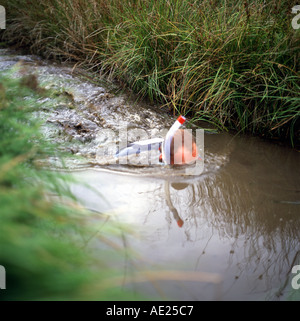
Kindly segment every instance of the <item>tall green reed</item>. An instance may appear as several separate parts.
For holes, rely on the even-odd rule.
[[[183,114],[190,117],[195,122],[202,120],[208,121],[223,130],[231,130],[289,141],[292,145],[299,144],[299,32],[291,27],[293,1],[232,1],[205,0],[201,1],[124,0],[99,0],[85,1],[81,0],[43,1],[33,4],[29,1],[27,9],[20,9],[21,0],[5,1],[10,10],[8,28],[4,37],[8,42],[23,44],[34,52],[64,60],[69,59],[90,69],[119,81],[126,86],[130,87],[142,97],[146,97],[162,105],[166,111]]]

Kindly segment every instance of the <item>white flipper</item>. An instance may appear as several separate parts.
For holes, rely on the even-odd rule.
[[[163,138],[155,138],[151,139],[134,142],[128,145],[128,147],[122,149],[118,152],[117,152],[115,156],[117,157],[121,157],[133,154],[138,154],[141,152],[153,150],[158,150],[164,140]]]

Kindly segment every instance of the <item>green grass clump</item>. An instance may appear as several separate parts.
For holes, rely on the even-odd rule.
[[[133,295],[122,289],[121,282],[114,282],[123,275],[121,266],[124,259],[124,252],[105,245],[103,241],[116,238],[115,233],[120,233],[119,229],[112,224],[104,224],[100,214],[97,218],[98,223],[88,224],[90,213],[77,206],[74,198],[68,190],[66,182],[66,175],[58,176],[57,172],[50,171],[40,165],[42,160],[44,164],[48,157],[56,155],[56,147],[45,141],[39,131],[39,124],[32,117],[32,110],[38,108],[37,100],[37,94],[25,86],[22,80],[11,79],[7,76],[0,75],[0,234],[0,263],[6,270],[6,290],[0,290],[0,300],[113,300],[132,299]],[[94,252],[88,244],[94,239],[98,240],[98,246]],[[56,195],[54,200],[50,195]]]
[[[29,2],[26,7],[23,0],[4,1],[8,18],[4,39],[10,43],[19,44],[38,54],[63,60],[71,60],[110,77],[117,79],[141,95],[163,105],[167,111],[188,116],[194,121],[205,120],[224,130],[233,130],[288,141],[293,145],[298,145],[300,141],[299,100],[299,30],[292,29],[291,22],[293,17],[292,8],[296,3],[287,0],[273,1],[253,1],[185,0],[181,1],[143,0],[90,0],[56,0]]]

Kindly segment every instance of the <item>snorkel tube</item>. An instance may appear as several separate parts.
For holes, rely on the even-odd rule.
[[[175,122],[171,127],[167,133],[165,138],[162,150],[162,158],[165,164],[170,164],[171,162],[171,143],[175,133],[182,125],[185,121],[187,119],[183,116],[179,116],[177,120]]]
[[[171,127],[167,133],[165,139],[159,138],[155,138],[141,141],[137,141],[130,144],[127,147],[120,150],[115,154],[116,158],[127,156],[133,154],[139,154],[140,152],[147,151],[155,150],[159,149],[162,153],[160,159],[166,164],[171,164],[171,143],[174,136],[176,132],[182,125],[187,119],[183,116],[179,116],[175,123]]]

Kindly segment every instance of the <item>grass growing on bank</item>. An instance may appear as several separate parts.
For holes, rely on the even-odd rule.
[[[125,0],[52,0],[33,2],[18,0],[5,0],[4,5],[7,10],[7,29],[3,38],[10,44],[18,44],[44,56],[64,60],[68,59],[113,78],[130,87],[141,96],[148,98],[163,105],[167,111],[191,117],[194,121],[203,120],[210,122],[222,130],[232,130],[288,141],[293,145],[300,144],[299,55],[300,43],[299,30],[292,29],[291,22],[293,17],[292,8],[296,3],[287,0],[273,1],[233,1],[205,0],[201,1]]]
[[[105,245],[104,241],[114,239],[115,233],[120,233],[118,227],[113,224],[104,224],[100,217],[93,221],[93,228],[87,222],[91,214],[74,205],[73,198],[65,184],[66,176],[58,178],[58,173],[49,171],[39,165],[40,161],[57,154],[56,147],[46,142],[41,136],[37,122],[32,119],[32,110],[38,107],[36,93],[22,85],[23,81],[12,79],[6,76],[0,75],[0,231],[0,263],[6,270],[6,290],[0,290],[0,300],[124,300],[137,299],[137,296],[123,289],[120,280],[123,276],[122,265],[124,258],[124,253]],[[65,205],[45,196],[54,194],[69,200],[69,205]],[[94,239],[100,239],[97,249],[92,251],[88,244]]]

